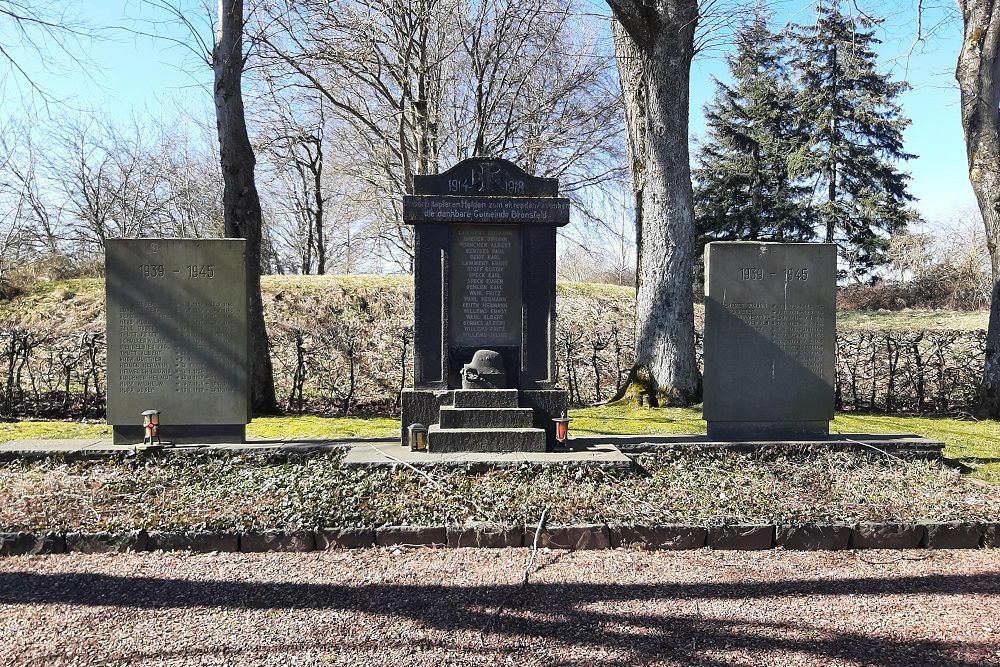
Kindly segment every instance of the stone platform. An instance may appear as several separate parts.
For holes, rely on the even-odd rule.
[[[517,466],[524,464],[559,466],[563,465],[596,466],[626,469],[632,468],[632,460],[613,445],[605,442],[575,444],[551,452],[460,452],[436,453],[412,451],[394,439],[266,440],[251,440],[245,443],[220,443],[172,446],[116,445],[109,439],[71,439],[55,440],[28,439],[11,441],[0,445],[0,460],[33,459],[60,456],[74,460],[89,460],[154,453],[177,456],[208,453],[233,453],[284,456],[324,453],[348,449],[344,465],[364,467],[390,467],[404,464],[419,468],[453,467],[474,471]]]
[[[352,446],[344,462],[346,466],[389,467],[404,464],[420,468],[454,467],[474,471],[507,467],[515,467],[525,464],[548,466],[593,466],[628,469],[633,466],[632,460],[613,445],[606,442],[578,443],[572,440],[570,445],[558,451],[538,452],[525,451],[515,452],[450,452],[442,453],[413,451],[394,442],[390,444],[369,443],[365,446]]]
[[[941,459],[945,443],[909,433],[891,434],[846,434],[838,433],[821,438],[793,440],[783,440],[725,441],[712,439],[705,435],[598,435],[573,438],[574,443],[587,446],[599,443],[612,445],[626,454],[651,453],[667,451],[710,451],[771,452],[781,454],[790,454],[824,450],[866,452],[872,454],[884,454],[906,459]]]
[[[272,455],[296,455],[322,453],[348,449],[345,464],[363,466],[390,466],[404,463],[418,467],[448,466],[479,469],[520,465],[524,463],[547,465],[594,465],[629,468],[632,464],[629,455],[670,451],[690,452],[713,451],[761,452],[785,455],[822,450],[851,451],[909,459],[940,459],[945,444],[913,434],[837,434],[821,440],[732,442],[712,440],[703,435],[596,435],[571,438],[567,446],[553,451],[514,452],[416,452],[400,445],[399,440],[382,438],[324,439],[251,439],[244,443],[222,443],[172,446],[116,445],[109,439],[14,440],[0,445],[0,460],[43,458],[55,455],[77,460],[105,458],[159,452],[170,456],[209,452]]]

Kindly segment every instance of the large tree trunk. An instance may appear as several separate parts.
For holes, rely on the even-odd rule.
[[[697,16],[697,0],[661,0],[655,4],[608,0],[615,14],[614,31],[616,53],[622,83],[630,163],[633,181],[638,251],[636,313],[636,360],[627,387],[619,391],[619,398],[627,392],[648,397],[651,405],[667,404],[680,405],[696,402],[700,396],[700,377],[695,358],[693,305],[693,276],[695,241],[692,190],[688,146],[688,116],[690,65],[694,52],[693,38]]]
[[[980,388],[979,412],[982,417],[1000,418],[1000,117],[997,112],[1000,101],[1000,60],[1000,7],[995,0],[958,0],[964,22],[964,39],[956,70],[956,78],[960,86],[962,123],[965,134],[970,180],[981,210],[992,267],[993,288],[986,346],[985,366]]]
[[[219,0],[216,38],[213,51],[214,95],[224,188],[223,199],[225,236],[232,238],[244,238],[247,242],[247,279],[251,374],[251,400],[254,413],[274,413],[277,409],[268,339],[264,321],[260,285],[262,226],[262,213],[254,178],[255,156],[248,137],[241,88],[243,65],[242,41],[244,21],[242,0]]]

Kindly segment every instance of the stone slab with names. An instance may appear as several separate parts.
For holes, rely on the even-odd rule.
[[[160,410],[161,439],[173,442],[196,442],[243,441],[246,423],[250,422],[245,241],[241,239],[108,239],[106,250],[106,279],[108,366],[107,419],[113,427],[116,444],[142,441],[142,411],[151,409]]]
[[[463,388],[460,372],[478,350],[492,350],[502,357],[507,388],[519,390],[517,405],[507,405],[505,400],[481,410],[534,410],[531,433],[510,433],[509,447],[536,447],[554,444],[554,426],[550,421],[565,409],[566,393],[555,385],[555,274],[556,228],[569,223],[569,200],[558,196],[558,180],[531,176],[507,160],[475,158],[463,161],[442,174],[415,176],[414,194],[403,198],[403,222],[414,227],[414,387],[402,394],[402,442],[408,444],[408,425],[418,422],[430,427],[430,447],[465,447],[483,452],[503,441],[483,428],[457,434],[438,427],[440,408],[454,405],[454,391]],[[484,423],[497,423],[502,417],[483,414]],[[535,439],[539,428],[546,432],[542,440]]]
[[[719,440],[826,437],[834,411],[836,245],[827,244],[734,242],[713,242],[705,247],[704,419],[708,422],[708,436]]]

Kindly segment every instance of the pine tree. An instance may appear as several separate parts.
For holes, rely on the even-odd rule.
[[[758,240],[801,241],[814,236],[806,188],[789,172],[789,157],[799,152],[804,142],[795,108],[796,94],[785,62],[787,49],[782,38],[768,28],[770,16],[762,2],[736,34],[737,49],[726,58],[733,85],[718,82],[714,101],[705,107],[708,134],[697,156],[699,166],[694,172],[697,228],[702,242],[714,240]]]
[[[819,4],[814,26],[793,26],[791,33],[798,82],[798,112],[809,134],[808,142],[794,157],[797,173],[814,185],[825,241],[839,244],[842,257],[856,279],[885,262],[889,234],[905,227],[909,213],[906,204],[914,199],[907,191],[908,175],[898,170],[896,163],[916,157],[903,151],[903,131],[910,123],[895,100],[910,87],[904,82],[892,82],[889,76],[878,71],[874,46],[878,44],[869,18],[842,15],[835,1]]]

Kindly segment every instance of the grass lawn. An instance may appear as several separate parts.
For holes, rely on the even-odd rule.
[[[838,414],[831,426],[832,433],[915,433],[946,443],[945,457],[973,469],[973,477],[1000,484],[1000,423],[991,421],[975,422],[943,417],[906,417],[852,414]],[[698,408],[643,409],[631,404],[571,410],[573,434],[629,434],[648,435],[670,433],[705,433],[705,425]],[[256,418],[248,427],[248,435],[257,438],[395,438],[399,431],[398,420],[385,417],[338,417],[289,416]],[[48,439],[61,438],[110,438],[110,428],[102,422],[19,421],[0,423],[0,442],[28,438]]]

